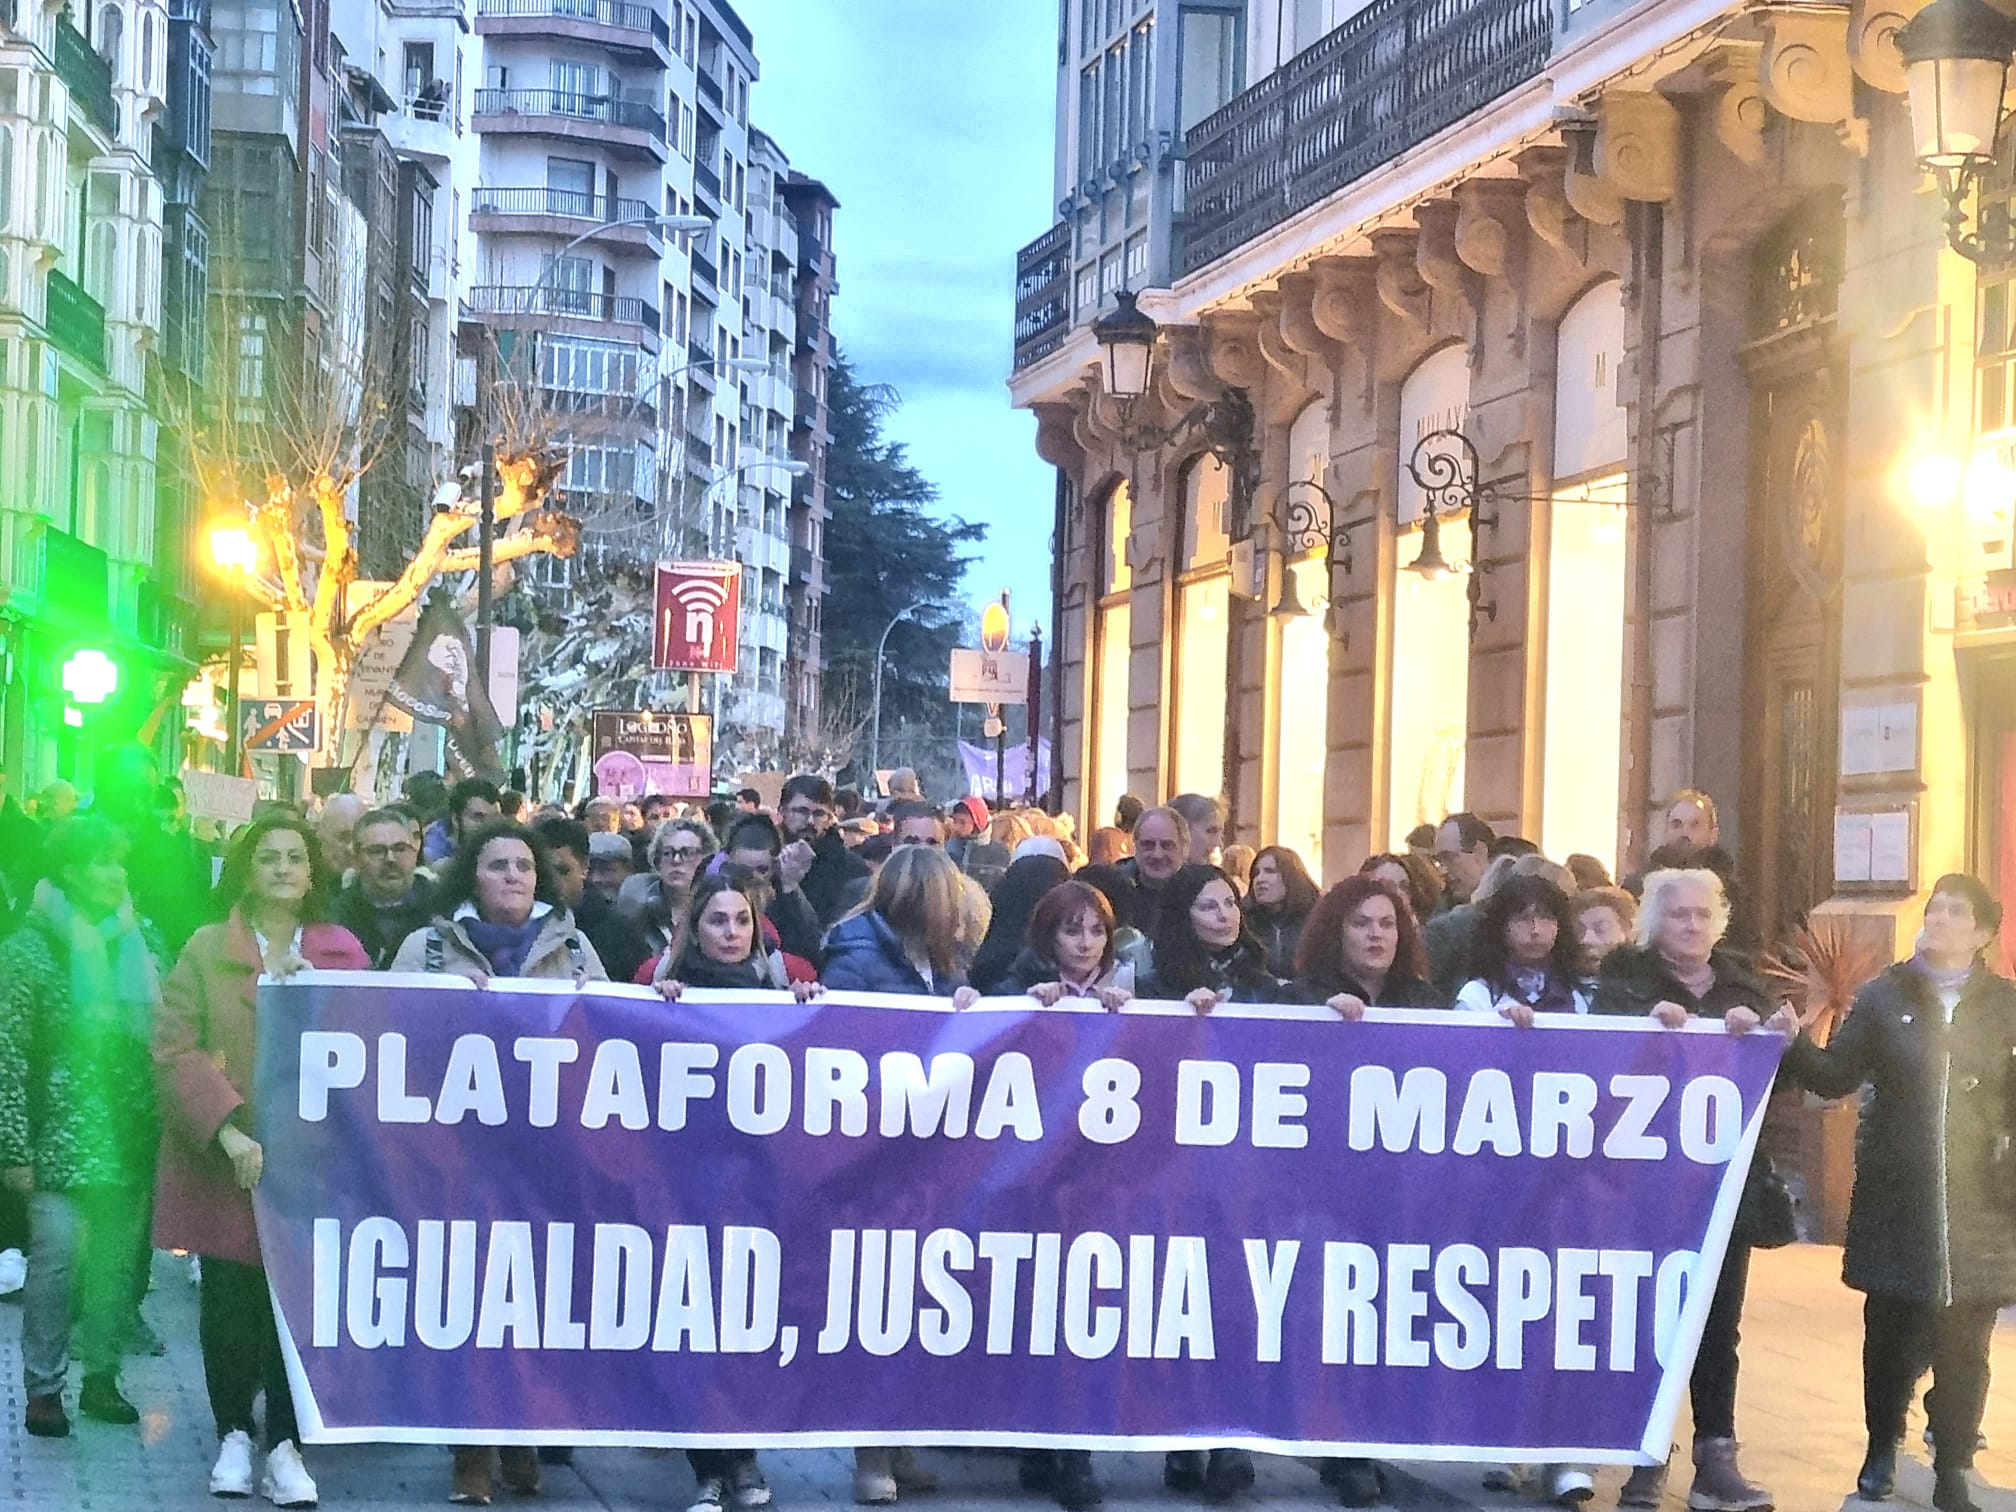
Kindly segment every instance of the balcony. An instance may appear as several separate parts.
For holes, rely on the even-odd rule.
[[[101,373],[106,367],[105,332],[105,313],[102,305],[60,272],[52,270],[48,275],[44,324],[51,340],[57,348]]]
[[[669,23],[649,7],[620,0],[479,0],[476,22],[477,35],[510,36],[541,40],[560,38],[586,42],[667,68],[672,59]]]
[[[456,106],[449,81],[442,79],[423,80],[409,79],[409,87],[399,110],[382,115],[377,123],[392,148],[403,155],[442,161],[452,159],[460,133]]]
[[[690,259],[694,281],[707,285],[703,298],[707,297],[710,303],[718,303],[718,270],[714,261],[695,244],[690,253]]]
[[[68,88],[72,103],[106,135],[117,135],[117,112],[112,89],[112,72],[110,64],[93,50],[82,34],[68,20],[59,17],[56,27],[54,59],[57,73]]]
[[[1025,247],[1017,254],[1013,368],[1018,372],[1057,351],[1070,328],[1070,264],[1074,234],[1069,223],[1060,223]]]
[[[111,577],[108,553],[70,533],[48,526],[40,533],[40,590],[45,610],[58,621],[78,630],[100,630],[109,624],[111,610]]]
[[[613,251],[651,257],[662,256],[664,234],[652,205],[645,201],[546,187],[480,188],[474,191],[470,212],[472,229],[479,232],[518,233],[569,239],[594,227],[592,241]]]
[[[695,163],[695,189],[696,197],[710,204],[718,216],[723,204],[721,183],[718,172],[706,163]]]
[[[794,393],[794,423],[799,427],[812,428],[816,423],[820,410],[820,400],[814,392],[808,389],[800,388]]]
[[[1550,52],[1555,0],[1376,0],[1309,49],[1193,127],[1186,136],[1180,272],[1189,273],[1221,257],[1345,187],[1541,73]],[[1022,365],[1018,294],[1018,368]]]
[[[569,91],[484,89],[476,92],[473,125],[478,132],[551,136],[599,146],[613,153],[665,162],[668,155],[666,122],[661,110],[646,102]]]
[[[636,341],[655,351],[659,343],[660,317],[657,307],[640,298],[536,285],[530,286],[481,286],[470,289],[466,311],[479,316],[494,317],[492,324],[519,327],[529,326],[608,339]]]
[[[717,113],[725,111],[724,92],[717,74],[710,68],[704,66],[697,72],[698,86],[700,97],[713,106]]]

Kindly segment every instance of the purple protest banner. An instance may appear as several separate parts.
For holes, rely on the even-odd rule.
[[[674,1005],[635,989],[311,973],[262,989],[257,1124],[267,1154],[257,1219],[308,1440],[779,1445],[848,1442],[1166,1448],[1189,1442],[1313,1453],[1541,1462],[1662,1460],[1712,1287],[1755,1141],[1783,1041],[1604,1019],[1547,1020],[1530,1032],[1456,1014],[1387,1011],[1347,1025],[1324,1009],[1032,1008],[1024,998],[952,1014],[941,1000],[859,997],[811,1002],[697,993]]]

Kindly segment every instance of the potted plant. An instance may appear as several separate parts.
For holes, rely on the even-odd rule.
[[[1814,1041],[1825,1045],[1846,1018],[1857,992],[1891,962],[1891,932],[1887,921],[1823,915],[1790,930],[1760,964],[1776,995],[1793,1006]],[[1801,1091],[1791,1091],[1774,1100],[1764,1134],[1765,1147],[1799,1203],[1801,1236],[1809,1242],[1843,1243],[1853,1177],[1855,1133],[1859,1120],[1859,1100],[1851,1098],[1828,1102]]]

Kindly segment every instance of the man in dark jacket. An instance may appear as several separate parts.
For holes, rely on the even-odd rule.
[[[777,930],[782,951],[817,964],[822,954],[823,923],[803,889],[808,872],[807,846],[785,846],[777,827],[763,814],[746,814],[732,824],[724,839],[721,864],[743,866],[765,880],[772,890],[764,915]]]
[[[792,869],[802,868],[799,887],[822,927],[829,927],[860,899],[871,876],[867,864],[849,850],[834,825],[835,801],[831,783],[815,774],[797,774],[786,781],[781,792],[778,825]]]
[[[652,954],[651,946],[638,926],[588,885],[591,849],[591,836],[583,822],[558,814],[537,820],[532,827],[547,848],[558,902],[573,913],[577,926],[589,940],[612,982],[629,984]]]
[[[1115,869],[1129,885],[1121,920],[1152,940],[1160,916],[1162,894],[1169,881],[1190,857],[1191,830],[1184,816],[1173,807],[1164,806],[1146,810],[1137,819],[1134,830],[1135,855],[1119,863]]]
[[[430,890],[416,877],[419,855],[407,817],[397,810],[380,808],[365,815],[357,824],[353,844],[357,865],[355,877],[339,891],[334,908],[335,919],[361,942],[375,969],[386,970],[407,936],[432,922]]]

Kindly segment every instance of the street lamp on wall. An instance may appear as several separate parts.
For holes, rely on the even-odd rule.
[[[1298,478],[1285,486],[1282,506],[1283,556],[1289,559],[1316,551],[1320,547],[1324,552],[1326,592],[1316,604],[1303,604],[1292,571],[1283,571],[1280,593],[1268,617],[1283,623],[1322,613],[1329,633],[1341,636],[1335,581],[1338,569],[1350,576],[1355,565],[1350,530],[1368,521],[1347,522],[1340,518],[1344,507],[1319,481]]]
[[[1895,34],[1904,61],[1916,156],[1920,165],[1937,176],[1947,205],[1945,220],[1949,245],[1962,256],[1988,269],[2016,266],[2016,230],[2007,219],[1981,220],[1970,230],[1964,201],[1993,166],[2009,69],[2016,52],[2016,24],[1984,0],[1932,0]]]
[[[1137,293],[1123,289],[1116,292],[1116,308],[1093,323],[1092,331],[1100,348],[1105,388],[1121,410],[1120,438],[1135,450],[1166,447],[1195,438],[1228,470],[1231,532],[1235,539],[1245,534],[1257,471],[1256,418],[1247,390],[1228,384],[1216,398],[1200,401],[1166,428],[1132,423],[1133,408],[1152,385],[1154,350],[1160,328],[1152,317],[1139,309]]]

